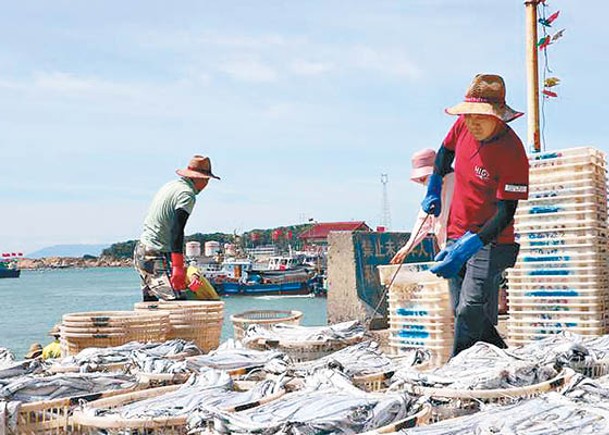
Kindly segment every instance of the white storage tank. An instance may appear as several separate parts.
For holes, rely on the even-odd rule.
[[[199,257],[201,254],[201,246],[200,242],[196,241],[190,241],[192,242],[187,242],[185,245],[185,256],[188,257],[194,258],[195,257]]]
[[[209,241],[205,243],[205,256],[207,257],[211,257],[216,255],[220,253],[220,242],[216,241]]]

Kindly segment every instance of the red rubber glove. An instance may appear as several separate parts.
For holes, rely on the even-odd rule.
[[[171,257],[172,269],[170,280],[172,286],[174,290],[182,290],[186,289],[186,285],[185,281],[186,275],[184,265],[184,257],[182,253],[171,253]]]
[[[201,285],[201,282],[199,278],[195,276],[194,276],[189,285],[188,286],[188,287],[191,291],[196,292],[196,290],[198,290]]]

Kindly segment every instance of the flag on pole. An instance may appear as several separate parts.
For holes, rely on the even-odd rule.
[[[545,95],[543,96],[554,98],[558,96],[555,92],[545,89],[541,92]]]
[[[537,45],[539,48],[539,50],[542,50],[546,48],[551,42],[551,37],[549,36],[545,36],[538,41]]]
[[[546,27],[551,27],[551,24],[558,18],[560,11],[558,11],[546,18],[541,18],[538,20],[540,24],[541,24]]]

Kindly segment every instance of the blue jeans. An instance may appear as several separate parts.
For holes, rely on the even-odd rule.
[[[497,323],[498,295],[501,276],[504,270],[514,265],[519,249],[519,244],[499,244],[489,243],[469,259],[457,277],[449,279],[451,298],[455,318],[454,342],[452,356],[456,355],[463,350],[469,348],[478,341],[483,341],[501,348],[507,347],[495,327]]]

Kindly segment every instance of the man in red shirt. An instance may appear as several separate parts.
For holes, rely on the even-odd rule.
[[[451,165],[455,162],[455,187],[448,220],[448,244],[434,260],[440,262],[431,268],[432,272],[449,280],[455,319],[455,333],[453,356],[481,340],[503,348],[507,346],[496,330],[497,296],[501,275],[505,269],[514,265],[519,247],[514,241],[513,219],[518,201],[528,199],[528,160],[522,142],[507,123],[522,115],[505,104],[505,85],[501,76],[480,74],[475,77],[466,94],[464,102],[445,110],[449,114],[459,116],[444,140],[435,160],[434,173],[430,178],[427,194],[422,204],[424,210],[437,216],[441,210],[441,197],[442,177],[452,170]]]

